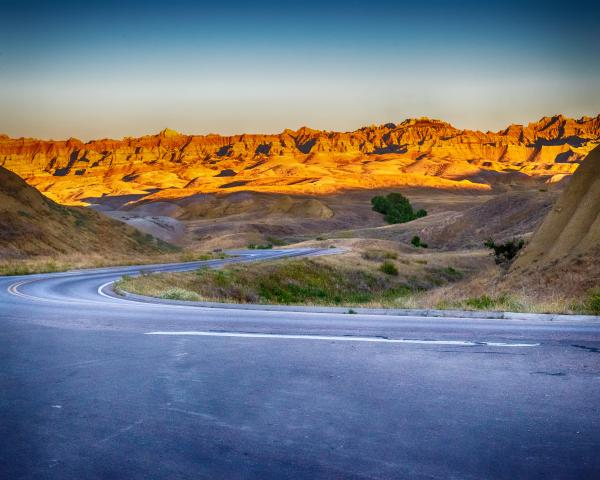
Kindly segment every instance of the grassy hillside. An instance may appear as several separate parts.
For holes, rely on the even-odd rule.
[[[482,260],[489,260],[485,251],[461,252],[431,252],[421,249],[402,247],[393,242],[355,240],[340,244],[353,249],[344,254],[306,259],[288,259],[242,265],[231,265],[220,270],[202,269],[195,272],[151,274],[122,280],[117,287],[130,292],[170,299],[219,301],[237,303],[299,304],[358,306],[358,305],[403,307],[412,305],[415,296],[438,286],[455,282],[470,274]]]
[[[30,263],[37,258],[61,260],[68,258],[79,258],[79,263],[86,263],[85,259],[96,259],[132,262],[136,260],[174,251],[174,247],[149,235],[87,208],[61,206],[47,198],[24,182],[21,178],[5,169],[0,167],[0,264]]]

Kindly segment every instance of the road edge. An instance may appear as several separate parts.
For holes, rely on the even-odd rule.
[[[206,308],[212,308],[238,310],[269,311],[314,313],[327,313],[392,316],[466,318],[481,319],[536,320],[545,321],[571,321],[575,322],[588,321],[595,321],[600,322],[600,316],[588,315],[544,314],[495,311],[447,310],[425,309],[399,309],[377,308],[313,306],[291,305],[245,304],[215,302],[170,300],[136,294],[122,290],[117,293],[114,289],[114,282],[104,285],[99,289],[99,293],[115,298],[140,303],[145,303]]]

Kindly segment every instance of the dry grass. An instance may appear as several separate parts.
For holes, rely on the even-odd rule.
[[[562,289],[559,285],[542,284],[538,282],[535,286],[522,284],[518,288],[514,285],[504,269],[495,265],[491,265],[464,281],[423,292],[418,295],[415,303],[422,308],[505,311],[535,313],[596,314],[600,313],[600,303],[598,290],[594,289],[589,290],[585,289],[575,292]]]
[[[365,248],[362,240],[354,240],[354,250],[343,255],[310,259],[292,259],[248,265],[233,265],[221,270],[202,269],[196,272],[148,275],[124,279],[117,287],[139,294],[165,298],[243,303],[299,304],[308,305],[332,305],[397,308],[483,310],[541,313],[577,313],[600,314],[600,289],[595,289],[576,297],[563,295],[558,291],[546,291],[544,295],[530,291],[510,289],[503,282],[506,272],[495,264],[487,251],[443,252],[417,250],[408,254],[403,247],[389,243],[368,242],[372,248]],[[398,271],[398,276],[381,272],[382,265],[393,265]]]
[[[233,265],[220,270],[202,269],[194,272],[148,275],[135,278],[125,278],[116,287],[136,293],[165,298],[182,298],[229,302],[291,304],[406,307],[413,302],[417,292],[460,279],[474,258],[480,258],[480,254],[451,255],[447,253],[425,254],[431,260],[425,265],[416,261],[423,255],[403,254],[399,251],[379,249],[372,251],[362,249],[345,254],[311,259],[290,259],[249,265]],[[445,262],[453,260],[454,267]]]
[[[379,272],[374,268],[370,270],[334,266],[312,259],[290,259],[251,265],[233,265],[221,270],[201,269],[195,272],[149,275],[122,280],[116,287],[137,293],[165,298],[180,298],[245,303],[300,304],[325,305],[358,305],[374,301],[385,302],[407,294],[413,289],[410,285]]]
[[[24,275],[38,273],[50,273],[85,268],[97,268],[113,266],[120,266],[199,261],[227,258],[229,256],[221,252],[183,251],[149,255],[138,254],[126,255],[115,254],[111,256],[96,254],[89,254],[77,253],[65,255],[43,256],[20,259],[0,260],[0,275]]]

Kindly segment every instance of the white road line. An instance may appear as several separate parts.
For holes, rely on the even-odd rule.
[[[17,296],[23,298],[29,298],[29,296],[22,293],[17,288],[25,284],[32,282],[34,280],[29,280],[27,281],[21,281],[10,285],[7,289],[8,292],[12,295]]]
[[[115,298],[111,296],[110,296],[103,292],[103,289],[109,285],[110,285],[116,282],[115,280],[111,280],[111,281],[105,283],[98,287],[97,292],[100,295],[104,297],[108,298],[112,300],[115,300]]]
[[[248,338],[273,339],[323,340],[328,341],[346,341],[361,342],[384,343],[394,343],[428,345],[463,346],[515,347],[535,347],[541,345],[538,343],[514,343],[492,342],[481,342],[457,340],[430,340],[408,339],[392,339],[381,337],[338,336],[308,335],[282,334],[273,334],[234,332],[194,331],[155,331],[153,332],[146,332],[145,335],[186,336],[225,337]]]

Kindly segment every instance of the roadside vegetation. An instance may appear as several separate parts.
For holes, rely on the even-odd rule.
[[[153,255],[132,255],[126,256],[120,255],[112,257],[96,254],[91,255],[77,254],[58,256],[48,256],[32,257],[25,259],[14,259],[6,260],[0,263],[0,276],[10,276],[57,272],[85,268],[97,268],[113,266],[124,266],[163,263],[202,261],[226,258],[230,256],[220,251],[214,252],[172,251],[168,253]]]
[[[569,299],[558,296],[543,299],[524,294],[514,294],[501,293],[501,294],[466,297],[456,300],[443,300],[434,304],[436,309],[499,311],[529,313],[556,313],[579,314],[600,315],[600,296],[592,294],[582,300]]]
[[[473,260],[472,255],[454,256],[443,253],[430,256],[429,262],[395,250],[384,248],[360,248],[342,255],[300,259],[286,259],[242,265],[230,265],[218,270],[204,268],[194,272],[143,275],[135,278],[126,278],[117,284],[117,289],[161,298],[246,303],[327,305],[338,306],[410,307],[419,294],[433,288],[459,280],[477,259]],[[450,266],[447,262],[453,262],[454,266]]]
[[[385,221],[391,224],[405,223],[426,216],[427,212],[423,209],[415,211],[414,210],[408,199],[399,193],[391,193],[386,196],[376,196],[371,199],[371,202],[373,210],[384,215]]]
[[[356,305],[374,302],[387,302],[401,296],[405,296],[412,291],[413,287],[401,281],[391,280],[389,276],[374,269],[371,271],[330,265],[309,259],[285,260],[248,265],[232,265],[219,270],[203,268],[193,272],[151,275],[123,279],[116,287],[136,293],[172,299],[184,299],[246,303],[333,305]]]
[[[223,259],[232,257],[220,250],[216,250],[211,252],[201,252],[187,251],[182,253],[179,258],[181,262],[205,261],[210,260]]]
[[[524,291],[500,287],[506,268],[495,263],[485,250],[454,252],[400,248],[391,242],[359,241],[347,254],[303,259],[287,259],[255,263],[251,265],[230,265],[218,270],[203,268],[195,272],[150,274],[124,279],[116,285],[117,289],[139,294],[176,300],[295,305],[321,305],[355,307],[414,308],[425,309],[507,311],[539,313],[571,313],[600,314],[600,290],[593,289],[580,298],[567,298],[554,291],[544,296],[529,295]]]
[[[249,249],[260,249],[262,250],[267,249],[271,249],[273,248],[273,244],[269,243],[263,244],[256,244],[250,243],[252,244],[248,244],[247,247]]]

